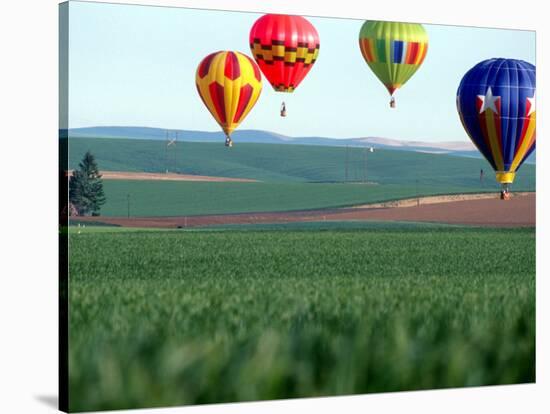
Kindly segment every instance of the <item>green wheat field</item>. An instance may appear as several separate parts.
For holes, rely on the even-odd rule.
[[[132,408],[365,393],[535,382],[535,229],[482,229],[439,225],[366,223],[316,226],[310,223],[304,225],[194,230],[144,231],[94,227],[70,228],[70,407],[71,411]]]

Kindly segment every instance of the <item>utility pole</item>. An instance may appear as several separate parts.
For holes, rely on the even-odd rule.
[[[167,173],[169,172],[168,163],[168,150],[169,134],[168,130],[166,130],[165,149],[165,172]]]
[[[168,173],[171,171],[176,173],[177,159],[177,152],[178,130],[166,130],[165,143],[165,172]]]
[[[367,154],[368,150],[366,146],[364,149],[364,182],[366,185],[367,181]]]
[[[176,129],[175,134],[174,149],[173,166],[173,170],[174,174],[176,172],[177,160],[177,148],[178,136],[178,132]]]
[[[348,182],[349,168],[349,145],[346,145],[346,149],[345,166],[345,180],[346,184]]]

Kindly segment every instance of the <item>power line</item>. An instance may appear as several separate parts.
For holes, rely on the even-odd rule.
[[[178,131],[172,131],[166,130],[165,139],[165,172],[168,173],[171,171],[176,173],[177,161],[177,151]],[[171,131],[175,136],[171,139]]]
[[[346,145],[346,149],[345,166],[345,180],[346,184],[348,182],[349,170],[349,145]]]

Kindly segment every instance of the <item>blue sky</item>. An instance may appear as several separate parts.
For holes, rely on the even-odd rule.
[[[388,105],[389,97],[386,90],[366,65],[360,52],[357,38],[363,21],[346,19],[308,18],[318,30],[321,43],[319,58],[307,77],[293,94],[275,93],[264,77],[262,93],[257,103],[238,129],[262,129],[290,136],[321,136],[338,138],[376,136],[407,140],[442,141],[468,140],[457,115],[455,104],[456,89],[464,73],[479,61],[494,57],[504,57],[522,59],[535,64],[535,32],[451,26],[424,25],[430,38],[428,54],[421,68],[397,94],[397,109],[391,110]],[[143,6],[71,2],[69,36],[69,127],[125,125],[212,131],[218,131],[219,127],[202,103],[195,88],[194,78],[197,65],[205,55],[218,50],[237,50],[249,55],[248,34],[251,26],[260,14]],[[286,101],[289,114],[285,119],[278,116],[281,100]]]

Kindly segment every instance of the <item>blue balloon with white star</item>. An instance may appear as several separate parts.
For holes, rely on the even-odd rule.
[[[457,90],[457,109],[464,128],[472,141],[495,170],[497,181],[503,184],[509,184],[513,182],[516,172],[528,156],[534,151],[536,142],[536,70],[534,65],[521,60],[499,58],[482,61],[469,70],[464,76]]]

